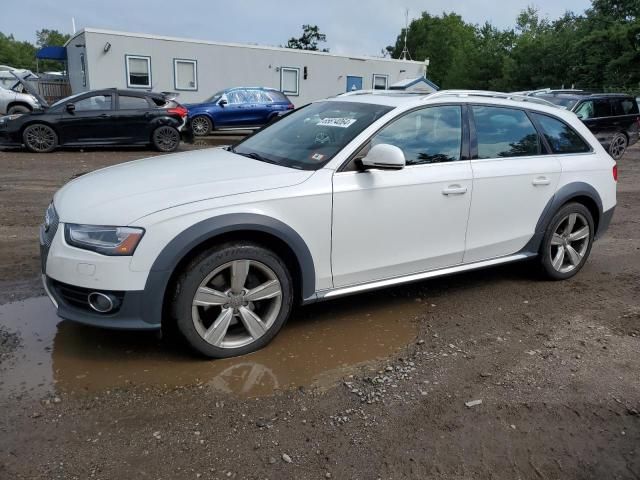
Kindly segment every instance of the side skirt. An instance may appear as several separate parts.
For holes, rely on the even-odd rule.
[[[525,260],[537,256],[535,253],[524,252],[507,256],[495,258],[469,264],[458,265],[451,267],[419,273],[361,284],[334,289],[321,291],[317,293],[316,300],[320,301],[382,288],[448,275],[489,267],[512,262]]]

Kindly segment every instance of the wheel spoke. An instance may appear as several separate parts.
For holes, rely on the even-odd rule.
[[[244,298],[248,301],[257,301],[262,300],[269,299],[281,294],[280,284],[278,280],[272,280],[264,283],[248,291]]]
[[[553,235],[551,241],[551,245],[563,245],[563,237],[556,233],[554,234]]]
[[[565,234],[567,235],[571,233],[575,225],[576,220],[577,218],[577,214],[573,213],[571,213],[568,218],[567,225],[565,228]]]
[[[243,306],[239,308],[240,317],[243,324],[253,339],[256,339],[262,336],[266,331],[266,327],[260,318],[253,311],[248,308]]]
[[[193,305],[202,306],[219,306],[228,303],[229,297],[225,294],[219,291],[206,287],[200,287],[197,291],[193,301]]]
[[[213,345],[218,346],[222,343],[227,332],[231,321],[233,317],[233,309],[223,309],[219,316],[204,334],[204,340]]]
[[[570,263],[574,266],[576,266],[580,263],[581,257],[579,253],[570,245],[567,245],[565,248],[567,255],[568,253]]]
[[[559,247],[557,252],[555,256],[552,261],[552,265],[556,270],[560,271],[564,261],[565,251],[563,247]]]
[[[236,260],[231,265],[231,288],[232,292],[237,294],[241,293],[244,288],[249,269],[250,263],[248,260]]]
[[[585,238],[589,235],[589,227],[585,225],[585,226],[569,235],[569,239],[570,241],[574,241],[581,240]]]

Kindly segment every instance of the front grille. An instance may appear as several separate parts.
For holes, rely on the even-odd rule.
[[[89,306],[88,299],[89,294],[97,291],[94,289],[89,289],[67,284],[51,279],[50,280],[50,285],[56,293],[58,298],[65,303],[71,306],[95,313],[97,313]],[[117,308],[108,313],[115,313],[119,308],[124,297],[124,292],[120,291],[110,291],[104,293],[111,293],[118,301],[116,302]]]
[[[46,210],[44,222],[40,227],[40,252],[42,273],[46,273],[46,265],[48,253],[58,228],[59,224],[59,218],[52,201]]]

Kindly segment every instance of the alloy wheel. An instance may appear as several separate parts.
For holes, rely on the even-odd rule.
[[[56,136],[54,131],[50,127],[43,125],[35,125],[26,129],[25,134],[25,143],[33,150],[39,152],[46,152],[55,147],[56,141]]]
[[[177,148],[180,140],[179,133],[173,127],[163,126],[156,129],[154,133],[154,140],[156,145],[160,150],[165,151],[171,151]]]
[[[209,131],[209,122],[206,118],[201,116],[202,117],[197,117],[192,120],[192,128],[194,135],[201,136],[206,135]]]
[[[569,213],[558,225],[552,237],[550,244],[550,253],[551,263],[554,269],[561,273],[566,273],[570,272],[580,265],[588,249],[591,238],[589,224],[586,218],[580,213]]]
[[[624,154],[626,150],[627,146],[627,140],[624,135],[618,134],[613,139],[610,148],[610,154],[615,160],[619,160]]]
[[[263,263],[255,260],[237,260],[221,265],[204,278],[197,289],[192,302],[192,321],[197,332],[207,343],[220,348],[239,348],[253,343],[265,334],[274,323],[280,311],[282,303],[282,287],[274,271]]]

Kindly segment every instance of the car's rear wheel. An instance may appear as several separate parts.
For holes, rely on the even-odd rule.
[[[574,276],[582,268],[590,253],[595,232],[593,217],[590,212],[584,205],[577,203],[569,203],[561,208],[552,219],[546,232],[542,243],[541,260],[542,266],[547,275],[554,280],[562,280]]]
[[[609,153],[613,159],[617,161],[620,160],[626,151],[628,144],[627,138],[624,134],[620,133],[616,133],[613,137],[609,146]]]
[[[191,121],[191,125],[194,136],[204,136],[210,134],[213,128],[213,124],[209,118],[203,115],[194,117]]]
[[[8,109],[7,114],[10,115],[28,113],[32,110],[26,106],[22,105],[15,105]]]
[[[43,124],[35,124],[27,126],[23,133],[23,142],[28,150],[35,153],[47,153],[53,151],[58,144],[58,137],[54,129],[47,125]]]
[[[155,149],[164,152],[172,152],[178,149],[180,141],[180,134],[176,128],[167,125],[163,125],[155,129],[152,135],[152,142]]]
[[[224,244],[199,256],[186,267],[177,282],[176,292],[172,310],[179,329],[191,346],[202,354],[214,358],[222,358],[246,354],[262,348],[274,337],[286,322],[292,307],[293,295],[291,276],[284,262],[271,251],[252,243]]]

